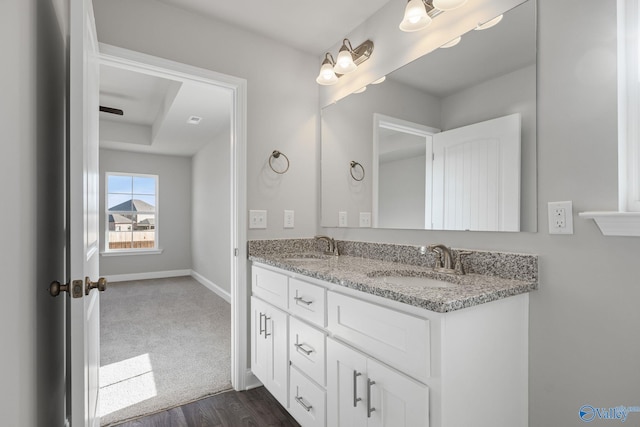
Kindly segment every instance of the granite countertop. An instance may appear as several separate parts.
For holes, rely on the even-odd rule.
[[[505,278],[496,276],[477,274],[456,275],[437,272],[430,268],[422,266],[346,255],[336,256],[321,256],[316,253],[288,254],[284,253],[263,253],[249,256],[250,260],[332,283],[436,312],[445,313],[528,292],[537,289],[537,280]],[[382,277],[395,275],[425,277],[455,284],[454,286],[436,287],[417,286],[403,283],[391,283],[393,279],[389,280]]]

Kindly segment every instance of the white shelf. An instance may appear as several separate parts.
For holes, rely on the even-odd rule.
[[[579,217],[593,219],[600,229],[603,235],[608,236],[640,236],[640,212],[599,211],[593,211],[591,212],[583,212],[579,213]]]

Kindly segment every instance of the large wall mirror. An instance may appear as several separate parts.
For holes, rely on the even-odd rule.
[[[321,226],[326,227],[375,227],[380,228],[497,231],[537,231],[536,148],[536,0],[528,0],[504,14],[498,25],[482,30],[473,30],[463,35],[455,46],[437,49],[389,74],[383,82],[368,85],[363,92],[352,94],[322,109],[322,138],[321,159],[322,211]]]

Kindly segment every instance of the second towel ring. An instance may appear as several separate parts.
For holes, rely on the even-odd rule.
[[[350,161],[350,173],[352,178],[357,181],[361,181],[364,179],[365,175],[365,170],[363,166],[358,162],[354,161]],[[354,170],[358,167],[360,168],[362,172],[362,176],[358,179],[354,174]]]
[[[269,165],[272,170],[276,173],[279,174],[283,174],[287,172],[289,168],[290,164],[288,157],[283,153],[277,150],[274,150],[270,156],[269,159]],[[283,170],[276,170],[273,165],[272,162],[273,159],[277,159],[281,156],[285,157],[286,163],[286,168]]]

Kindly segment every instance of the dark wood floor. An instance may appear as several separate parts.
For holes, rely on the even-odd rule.
[[[205,398],[188,404],[124,423],[117,424],[118,427],[216,427],[220,426],[229,427],[288,426],[294,426],[299,427],[299,425],[263,386],[247,391],[239,392],[231,391]]]

